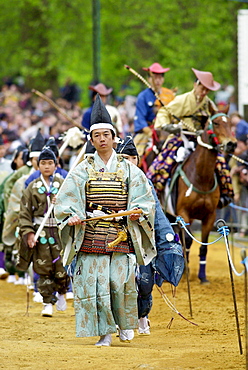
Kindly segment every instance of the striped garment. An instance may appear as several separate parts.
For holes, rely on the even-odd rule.
[[[86,185],[86,210],[91,213],[93,209],[90,205],[91,203],[106,207],[113,212],[117,213],[119,211],[127,210],[127,199],[128,195],[127,190],[127,185],[123,180],[120,171],[118,171],[113,173],[96,171],[91,173],[91,175]],[[134,250],[129,233],[127,232],[127,239],[120,242],[115,246],[112,247],[108,245],[119,237],[121,231],[127,231],[126,227],[123,225],[123,221],[107,220],[100,220],[86,223],[85,235],[83,243],[80,249],[81,252],[92,253],[98,253],[109,254],[113,252],[130,253],[134,253]]]

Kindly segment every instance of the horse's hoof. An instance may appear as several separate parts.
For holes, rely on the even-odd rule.
[[[203,285],[209,285],[210,283],[210,281],[205,278],[201,279],[200,280],[200,284]]]

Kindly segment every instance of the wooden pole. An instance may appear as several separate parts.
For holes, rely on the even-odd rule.
[[[239,321],[238,314],[237,304],[235,290],[233,274],[232,267],[228,256],[227,255],[228,261],[229,270],[231,285],[233,300],[234,308],[236,323],[237,332],[240,354],[243,354],[241,338]],[[226,224],[225,220],[221,219],[216,222],[216,227],[219,228],[223,226],[226,226]],[[226,237],[226,241],[228,249],[230,250],[228,239],[227,235]]]
[[[101,78],[100,61],[100,51],[101,47],[100,43],[101,37],[100,38],[101,33],[100,28],[100,0],[92,0],[92,15],[93,25],[92,30],[93,28],[93,71],[94,81],[98,81],[99,82]]]
[[[189,277],[189,270],[187,257],[186,248],[185,234],[185,230],[183,228],[180,232],[181,236],[183,249],[184,253],[185,267],[186,276],[187,286],[188,295],[189,305],[190,316],[193,317],[192,303],[191,298],[191,293]]]
[[[247,279],[248,263],[246,253],[246,249],[242,249],[244,250],[241,250],[241,257],[245,265],[244,280],[244,297],[245,323],[245,338],[246,344],[245,346],[246,350],[246,370],[248,370],[248,283]]]

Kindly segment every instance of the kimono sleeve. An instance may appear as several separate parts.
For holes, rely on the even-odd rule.
[[[68,175],[61,188],[57,196],[56,203],[54,209],[54,214],[60,229],[62,229],[68,223],[68,219],[76,215],[82,220],[86,218],[86,214],[85,209],[86,203],[85,190],[86,178],[85,174],[79,172],[84,169],[79,165],[72,173]]]
[[[33,211],[32,196],[32,192],[30,187],[28,187],[28,188],[24,190],[21,199],[20,206],[19,223],[20,231],[21,235],[25,235],[31,232],[35,233],[35,231],[33,223]]]

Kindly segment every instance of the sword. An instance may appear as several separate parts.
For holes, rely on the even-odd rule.
[[[91,202],[89,204],[89,208],[94,208],[92,209],[103,211],[104,213],[111,214],[114,212],[108,208],[104,206],[102,206],[98,204]]]
[[[122,231],[119,231],[116,239],[109,243],[108,242],[107,249],[109,248],[112,248],[116,246],[123,241],[126,241],[127,239],[127,232],[124,230],[120,230]]]

